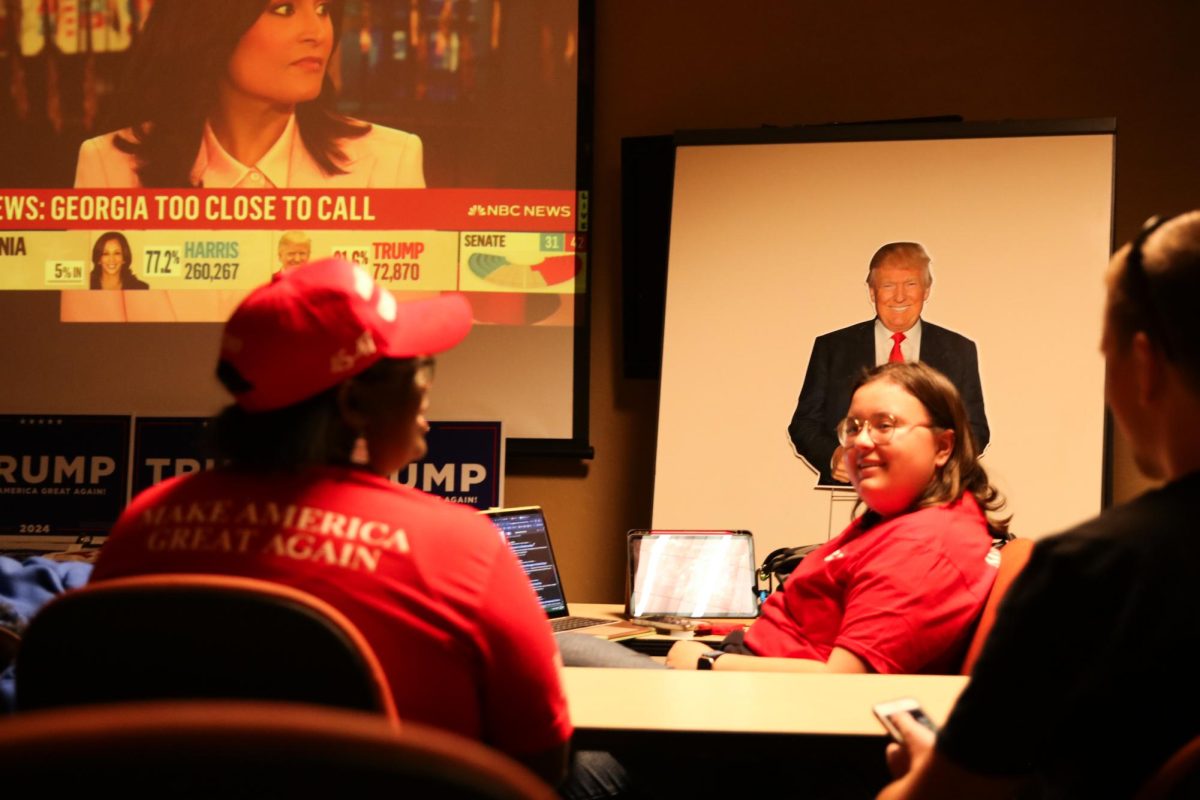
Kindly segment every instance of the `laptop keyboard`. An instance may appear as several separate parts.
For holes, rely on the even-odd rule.
[[[557,633],[595,625],[608,624],[615,621],[611,619],[603,619],[582,617],[568,616],[569,617],[556,618],[550,620],[553,632]]]
[[[633,651],[650,656],[666,656],[668,652],[675,643],[683,640],[668,638],[650,638],[633,637],[617,640],[618,643]],[[711,644],[715,646],[720,640],[712,640]]]

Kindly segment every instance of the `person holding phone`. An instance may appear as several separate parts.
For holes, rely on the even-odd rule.
[[[1196,500],[1200,495],[1200,339],[1194,330],[1195,298],[1200,295],[1200,210],[1166,220],[1153,218],[1133,242],[1120,249],[1110,261],[1101,349],[1106,360],[1105,398],[1114,420],[1130,443],[1137,467],[1164,485],[1075,528],[1037,543],[1025,568],[1010,588],[968,684],[937,738],[902,714],[895,715],[906,745],[890,747],[889,764],[898,779],[879,796],[883,799],[1057,797],[1069,798],[1134,797],[1158,768],[1200,732],[1200,694],[1194,690],[1195,654],[1200,651],[1200,615],[1193,595],[1200,582],[1200,537],[1196,532]],[[1195,797],[1196,780],[1177,796]]]
[[[877,704],[873,708],[873,712],[894,742],[903,745],[906,740],[905,730],[912,734],[908,726],[910,722],[916,723],[931,732],[936,734],[937,728],[935,724],[928,716],[915,698],[900,698],[900,699]]]
[[[80,148],[75,181],[76,188],[191,187],[220,188],[424,188],[422,142],[416,135],[345,117],[334,110],[335,90],[329,72],[343,12],[341,0],[156,0],[137,40],[112,116],[118,130],[85,141]]]

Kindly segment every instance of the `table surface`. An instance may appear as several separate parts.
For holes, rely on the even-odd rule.
[[[942,725],[968,680],[966,676],[809,674],[798,673],[714,672],[582,668],[573,667],[564,669],[564,682],[573,723],[579,731],[703,733],[730,733],[880,737],[884,731],[872,713],[873,705],[903,697],[915,697],[935,724]],[[621,606],[613,604],[571,604],[572,614],[603,617],[620,614]]]
[[[883,730],[871,711],[874,704],[904,697],[915,697],[937,725],[943,724],[968,679],[964,676],[866,675],[739,672],[710,672],[620,669],[565,668],[564,682],[572,720],[578,730],[696,733],[746,733],[802,735],[882,736]]]

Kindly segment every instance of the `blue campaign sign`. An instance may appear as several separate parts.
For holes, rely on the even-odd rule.
[[[482,509],[500,505],[501,491],[503,441],[501,435],[501,422],[430,422],[430,429],[426,437],[428,451],[425,457],[401,470],[396,478],[404,485],[417,488],[450,501]]]
[[[125,505],[129,463],[130,418],[126,416],[94,415],[0,415],[0,540],[9,545],[23,546],[48,541],[68,543],[106,535]]]
[[[138,417],[135,423],[132,494],[136,496],[139,492],[171,477],[212,468],[216,462],[204,451],[203,440],[209,420],[204,417]]]

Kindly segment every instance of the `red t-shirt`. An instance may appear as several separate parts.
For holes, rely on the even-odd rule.
[[[986,600],[996,574],[996,560],[988,558],[992,543],[984,517],[973,495],[967,494],[953,504],[924,508],[880,523],[864,532],[860,519],[802,560],[783,587],[763,604],[761,616],[748,630],[744,644],[758,656],[804,658],[827,661],[834,646],[849,650],[879,673],[957,673],[975,623]]]
[[[358,470],[323,466],[295,475],[256,475],[217,470],[169,480],[140,494],[123,513],[99,557],[92,580],[165,572],[216,573],[270,580],[306,591],[342,610],[372,645],[387,675],[400,718],[429,724],[483,741],[517,757],[547,750],[568,741],[572,731],[557,669],[558,655],[546,618],[516,558],[491,523],[466,509]]]

